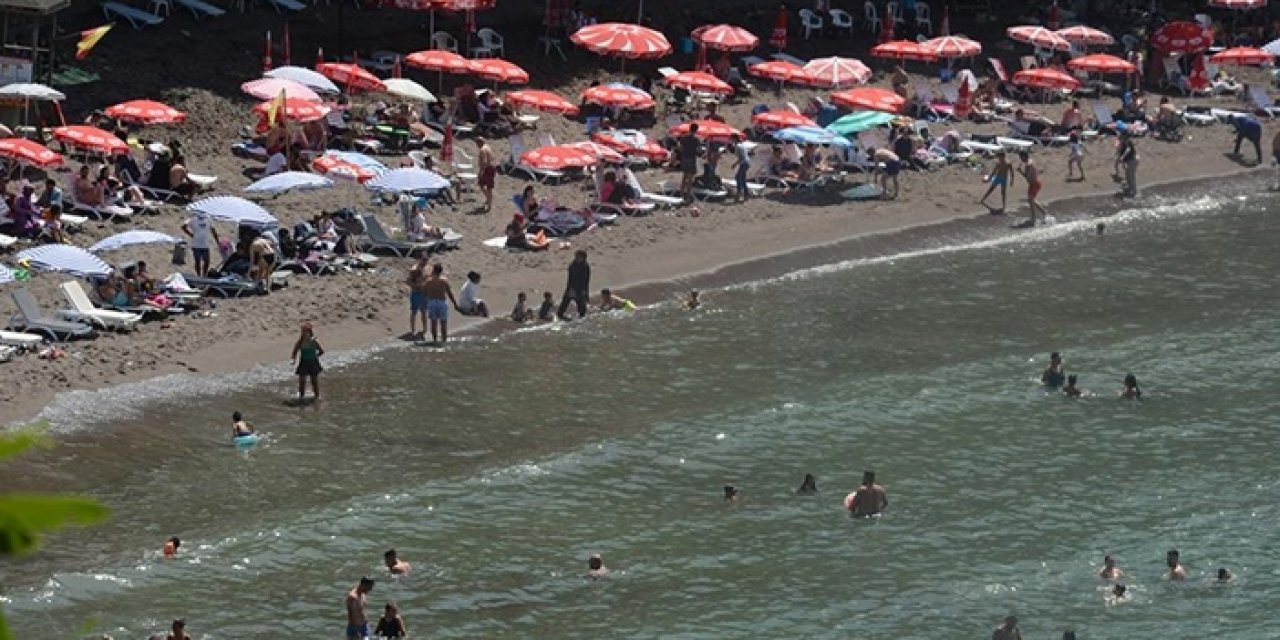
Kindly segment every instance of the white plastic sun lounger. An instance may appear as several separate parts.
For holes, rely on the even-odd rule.
[[[14,237],[2,234],[0,234],[0,249],[8,248],[12,246],[16,243],[18,239]]]
[[[960,147],[965,150],[972,153],[977,153],[985,155],[993,155],[1002,149],[1001,145],[996,144],[980,142],[972,140],[961,140]]]
[[[50,318],[44,315],[35,299],[27,289],[20,288],[12,292],[12,297],[19,310],[18,314],[11,318],[8,328],[44,335],[55,341],[61,341],[73,338],[87,338],[96,336],[92,326],[80,323]]]
[[[23,332],[5,331],[0,330],[0,345],[25,349],[33,349],[43,343],[44,338],[38,335]]]
[[[392,252],[398,257],[411,256],[416,253],[426,253],[446,248],[455,248],[459,246],[464,236],[450,229],[442,229],[445,238],[419,242],[404,240],[392,239],[381,226],[379,221],[373,215],[362,215],[362,219],[368,239],[364,244],[367,250],[376,250],[380,249]]]
[[[651,202],[663,208],[674,208],[684,203],[682,198],[646,192],[633,171],[626,169],[625,172],[626,179],[628,184],[639,198],[646,201]]]
[[[99,309],[92,304],[79,282],[69,281],[59,285],[60,291],[71,308],[57,311],[56,315],[65,320],[90,324],[104,329],[125,330],[133,330],[142,319],[142,315],[131,313]]]
[[[997,144],[1006,150],[1011,151],[1024,151],[1029,150],[1037,143],[1031,140],[1029,140],[999,136],[995,139]]]
[[[201,0],[172,0],[176,4],[186,8],[191,12],[195,19],[199,20],[205,17],[218,17],[226,14],[226,10]]]
[[[140,29],[144,26],[156,26],[163,23],[163,18],[116,1],[102,3],[103,16],[110,22],[114,16],[127,20],[135,29]]]
[[[304,10],[306,5],[296,0],[267,0],[275,9],[279,14],[285,10],[297,12]]]

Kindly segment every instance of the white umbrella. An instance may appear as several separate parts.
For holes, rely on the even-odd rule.
[[[291,80],[265,77],[244,83],[240,87],[245,93],[262,100],[274,100],[283,92],[287,98],[299,99],[310,102],[321,103],[325,102],[317,93],[307,86]]]
[[[0,97],[21,98],[29,100],[62,101],[67,98],[64,94],[43,84],[33,83],[14,83],[0,87]]]
[[[334,181],[323,176],[307,172],[287,171],[263,178],[247,186],[244,191],[252,193],[281,194],[293,190],[307,190],[332,187]]]
[[[111,267],[97,256],[82,248],[64,244],[49,244],[28,249],[18,253],[15,257],[19,262],[25,261],[35,267],[45,270],[63,272],[86,277],[93,276],[105,277],[111,273]]]
[[[152,244],[176,244],[181,241],[173,236],[159,232],[148,230],[131,230],[112,235],[91,246],[88,251],[95,253],[110,250],[117,250],[130,246]]]
[[[448,188],[450,184],[449,180],[440,175],[428,170],[410,167],[397,169],[386,172],[365,183],[366,187],[374,191],[403,192],[436,191]]]
[[[437,98],[423,86],[413,80],[401,78],[391,78],[383,80],[386,89],[386,93],[399,96],[410,100],[429,103],[437,102]]]
[[[292,66],[280,66],[264,73],[264,77],[281,79],[294,81],[316,91],[335,94],[340,93],[340,89],[328,78],[316,71],[304,67]]]
[[[246,199],[234,196],[214,196],[193,202],[187,206],[187,210],[204,213],[212,219],[227,222],[232,222],[253,227],[264,228],[278,226],[278,220],[269,212],[259,205]]]

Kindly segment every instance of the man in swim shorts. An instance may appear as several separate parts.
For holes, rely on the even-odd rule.
[[[185,619],[176,619],[172,621],[171,632],[166,636],[166,640],[191,640],[191,636],[185,632]]]
[[[1050,358],[1050,362],[1047,368],[1043,371],[1041,382],[1047,387],[1054,389],[1061,388],[1065,380],[1062,358],[1058,352],[1052,352]]]
[[[233,423],[233,438],[244,436],[253,435],[255,432],[253,425],[244,420],[242,414],[236,410],[232,415]]]
[[[430,324],[430,331],[433,343],[444,345],[447,340],[447,328],[450,305],[456,307],[457,303],[449,283],[443,276],[443,264],[436,263],[432,266],[430,276],[423,282],[423,291],[426,297],[427,313]]]
[[[1188,577],[1185,569],[1180,562],[1180,554],[1178,550],[1173,549],[1167,552],[1166,563],[1169,570],[1166,577],[1171,581],[1185,581]]]
[[[988,178],[990,186],[980,201],[981,205],[989,207],[986,202],[988,198],[998,186],[1000,190],[1001,200],[1001,209],[992,213],[1003,213],[1007,205],[1007,189],[1013,184],[1013,165],[1007,161],[1005,151],[999,151],[996,156],[997,160],[996,164]]]
[[[483,211],[487,213],[491,210],[497,169],[492,149],[483,137],[478,136],[474,139],[478,149],[478,162],[479,172],[477,184],[484,197]]]
[[[1104,580],[1116,580],[1121,579],[1124,575],[1123,571],[1119,569],[1113,555],[1106,555],[1104,558],[1104,568],[1099,572],[1099,577]]]
[[[422,332],[426,331],[428,323],[427,316],[427,299],[424,287],[428,274],[428,257],[420,256],[418,261],[409,272],[406,282],[410,289],[410,337],[415,338],[422,333],[417,331],[419,317],[421,321]]]
[[[374,588],[375,580],[365,577],[360,580],[359,584],[347,592],[345,602],[347,615],[346,638],[362,640],[370,637],[370,626],[365,612],[366,596]]]
[[[849,508],[850,512],[856,516],[871,516],[880,514],[888,505],[887,495],[883,487],[875,482],[875,471],[865,471],[863,477],[862,484],[856,491]]]

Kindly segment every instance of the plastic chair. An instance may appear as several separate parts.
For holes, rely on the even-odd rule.
[[[821,34],[824,25],[823,20],[807,8],[799,11],[802,27],[804,28],[806,41],[810,38],[813,31],[817,31]]]
[[[906,25],[901,6],[897,1],[891,1],[886,4],[885,10],[892,18],[895,25]]]
[[[851,37],[854,32],[854,24],[853,17],[848,13],[840,9],[831,9],[830,14],[833,27],[838,31],[847,30]]]
[[[150,7],[154,15],[160,17],[162,9],[165,16],[169,16],[171,8],[169,0],[150,0]]]
[[[491,56],[496,54],[499,57],[505,57],[504,40],[497,32],[490,28],[486,27],[481,29],[476,34],[480,41],[480,45],[472,47],[471,52],[474,58],[476,53],[483,53]]]
[[[878,33],[881,26],[875,4],[869,0],[864,4],[864,18],[866,30],[872,33]]]
[[[933,34],[933,26],[931,20],[931,14],[929,5],[922,2],[918,2],[915,7],[916,15],[916,24],[917,28],[922,30],[931,35]]]
[[[453,51],[456,54],[458,50],[458,44],[456,39],[448,33],[443,31],[437,31],[431,37],[432,49]]]

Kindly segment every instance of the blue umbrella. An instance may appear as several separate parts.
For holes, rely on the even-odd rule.
[[[63,244],[48,244],[21,251],[15,257],[19,263],[25,262],[42,270],[63,272],[85,277],[95,276],[102,277],[108,276],[112,271],[111,267],[97,256],[79,247]]]
[[[168,234],[147,230],[131,230],[112,235],[91,246],[88,251],[95,253],[108,250],[115,250],[134,245],[157,244],[177,244],[181,240]]]
[[[187,210],[195,212],[201,212],[216,220],[241,224],[253,227],[263,228],[277,226],[279,221],[265,209],[257,204],[243,198],[232,196],[215,196],[196,201],[188,205]]]
[[[853,144],[848,139],[822,128],[813,126],[804,126],[802,127],[790,127],[776,131],[772,134],[775,139],[803,144],[829,145],[842,148],[852,148]]]
[[[287,171],[263,178],[247,186],[244,191],[253,193],[281,194],[293,190],[306,190],[333,187],[333,181],[323,176],[307,172]]]
[[[423,169],[410,167],[391,170],[365,183],[366,187],[373,191],[406,192],[437,191],[448,188],[450,184],[449,180],[431,171]]]

